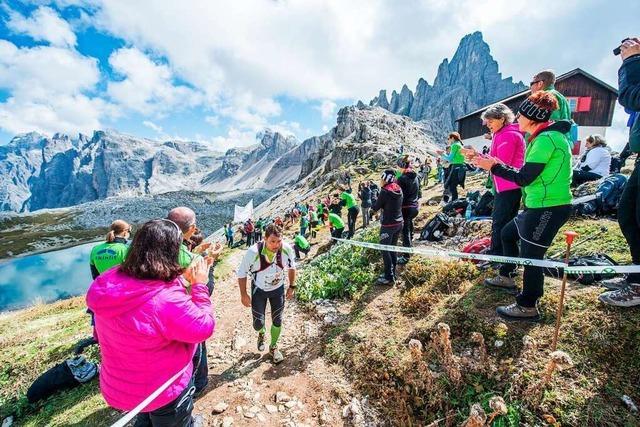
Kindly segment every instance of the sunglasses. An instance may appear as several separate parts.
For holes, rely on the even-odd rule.
[[[538,80],[536,81],[534,81],[530,82],[530,87],[534,85],[535,84],[541,82]]]

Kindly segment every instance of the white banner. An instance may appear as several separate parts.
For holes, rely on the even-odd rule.
[[[233,223],[243,223],[248,219],[253,217],[253,199],[251,199],[247,205],[243,207],[235,206],[234,211],[234,218]]]

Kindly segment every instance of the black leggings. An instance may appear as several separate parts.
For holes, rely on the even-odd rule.
[[[522,193],[520,188],[497,193],[495,196],[494,205],[492,212],[492,224],[491,247],[491,253],[495,255],[503,255],[503,250],[502,246],[501,233],[503,229],[509,221],[516,217],[519,209]]]
[[[380,244],[387,245],[396,246],[404,224],[399,224],[392,226],[380,226]],[[393,251],[382,251],[382,255],[384,266],[384,272],[386,280],[395,280],[395,276],[397,261],[397,252]]]
[[[640,155],[636,161],[634,169],[627,182],[624,189],[619,202],[617,215],[620,228],[629,246],[633,264],[640,265],[640,173],[638,169],[640,168]],[[640,284],[640,273],[629,273],[627,279],[629,283]]]
[[[414,225],[413,220],[418,214],[418,207],[402,207],[403,224],[402,235],[403,247],[412,247],[412,239],[414,231]],[[402,255],[406,258],[408,258],[409,254]]]
[[[572,187],[576,187],[586,182],[594,181],[598,180],[602,178],[602,176],[592,172],[580,170],[574,170],[572,178]]]
[[[269,302],[271,311],[272,325],[278,327],[282,325],[282,317],[285,304],[285,287],[283,286],[271,291],[265,291],[257,287],[252,285],[252,296],[251,300],[253,319],[253,327],[257,332],[265,327],[265,315],[267,302]]]
[[[458,194],[457,189],[458,185],[464,187],[465,165],[452,165],[445,183],[445,187],[451,195],[449,202],[453,201],[458,199]]]
[[[133,427],[187,427],[191,426],[193,421],[191,416],[194,405],[193,396],[195,388],[190,382],[185,389],[176,399],[164,406],[153,411],[138,414],[135,419]]]
[[[344,227],[342,228],[333,228],[331,232],[331,236],[334,238],[341,238],[343,237]]]
[[[526,209],[504,227],[501,234],[504,256],[543,259],[545,254],[559,230],[567,221],[571,212],[571,205],[563,205],[554,207]],[[525,307],[535,307],[537,301],[543,294],[544,276],[542,267],[524,266],[523,291],[515,297],[519,305]],[[516,264],[504,264],[500,269],[500,275],[512,277],[516,268]],[[520,242],[520,249],[517,248]]]

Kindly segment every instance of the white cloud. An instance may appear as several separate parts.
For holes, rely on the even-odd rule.
[[[68,47],[73,47],[77,44],[76,36],[67,22],[59,16],[57,12],[48,7],[39,7],[28,18],[15,11],[11,11],[7,23],[7,27],[11,30],[19,34],[24,34],[29,36],[36,41],[44,41],[49,43],[53,46]]]
[[[150,121],[146,120],[142,122],[143,125],[149,128],[159,134],[163,134],[164,132],[162,127]]]
[[[214,127],[218,127],[220,124],[220,118],[217,116],[213,115],[211,116],[207,116],[205,117],[205,121]]]
[[[107,115],[115,115],[116,111],[105,100],[87,95],[99,81],[100,75],[95,59],[82,56],[74,50],[50,46],[38,46],[31,48],[20,48],[9,42],[0,39],[0,88],[7,90],[10,94],[7,100],[0,104],[0,127],[9,132],[14,133],[37,131],[50,134],[60,131],[72,133],[81,131],[88,132],[100,128],[101,118]]]
[[[111,99],[124,107],[150,115],[159,112],[168,112],[182,107],[198,105],[202,98],[198,92],[184,85],[174,85],[172,73],[168,66],[154,62],[142,52],[136,48],[121,48],[110,55],[109,62],[115,73],[124,76],[123,80],[109,82],[107,92]]]
[[[337,104],[330,100],[323,100],[317,108],[321,112],[322,121],[325,122],[333,119],[337,108]]]

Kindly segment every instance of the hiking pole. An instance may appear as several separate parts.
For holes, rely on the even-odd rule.
[[[552,343],[552,351],[556,350],[563,309],[564,298],[567,279],[567,271],[565,267],[563,270],[563,276],[561,289],[560,298],[558,305],[556,322],[555,327],[554,335]],[[571,231],[565,231],[564,233],[567,246],[565,254],[565,264],[568,265],[572,242],[573,244],[574,239],[578,237],[578,233]]]
[[[604,233],[608,232],[608,228],[605,226],[601,226],[599,232],[596,233],[585,239],[579,240],[581,241],[577,243],[573,246],[574,248],[583,244],[587,242],[595,239]],[[561,255],[562,255],[563,251],[561,251],[557,253],[552,255],[553,256],[548,257],[548,259],[554,259]]]

